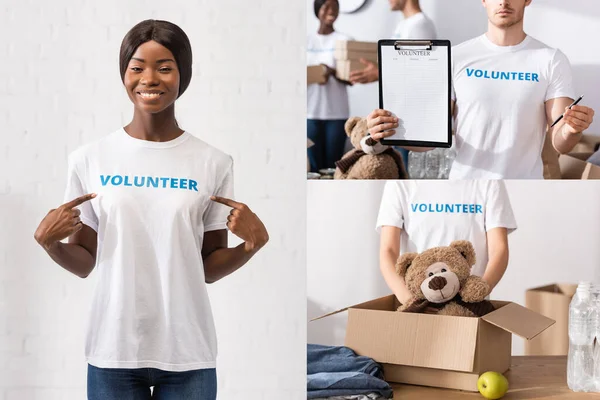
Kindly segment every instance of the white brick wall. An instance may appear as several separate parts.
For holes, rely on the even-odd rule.
[[[81,280],[54,265],[32,238],[36,226],[49,209],[61,204],[66,176],[66,155],[81,145],[109,133],[131,120],[132,106],[122,88],[118,70],[118,50],[123,36],[135,23],[148,18],[167,19],[181,26],[190,38],[194,51],[194,74],[190,87],[177,104],[176,115],[182,127],[234,156],[237,199],[249,204],[265,223],[271,234],[271,243],[244,268],[210,288],[219,339],[219,399],[303,399],[305,387],[305,199],[304,56],[305,24],[304,3],[278,0],[242,1],[237,0],[105,1],[101,2],[66,0],[43,1],[23,0],[2,0],[0,10],[0,200],[0,400],[79,400],[85,398],[86,366],[83,354],[83,337],[86,316],[96,277]]]

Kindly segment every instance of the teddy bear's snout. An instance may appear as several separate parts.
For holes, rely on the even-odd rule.
[[[435,291],[443,289],[446,285],[447,281],[444,277],[440,276],[435,276],[429,281],[428,286],[430,289]]]

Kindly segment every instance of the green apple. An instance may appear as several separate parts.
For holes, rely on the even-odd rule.
[[[482,374],[479,378],[477,382],[477,386],[480,393],[487,399],[499,399],[503,397],[508,390],[509,384],[507,379],[502,374],[495,372],[489,371]]]

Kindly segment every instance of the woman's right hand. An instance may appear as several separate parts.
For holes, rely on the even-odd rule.
[[[367,125],[369,134],[373,139],[378,141],[384,138],[392,136],[396,133],[395,128],[398,128],[398,118],[393,116],[391,112],[381,109],[375,109],[367,118]]]
[[[96,194],[92,193],[77,198],[62,205],[55,209],[50,210],[40,223],[34,234],[35,240],[43,247],[47,250],[60,241],[70,236],[82,228],[82,224],[79,216],[81,212],[76,207],[96,197]]]

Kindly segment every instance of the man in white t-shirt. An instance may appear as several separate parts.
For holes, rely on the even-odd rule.
[[[498,284],[508,266],[508,234],[517,228],[510,202],[503,181],[495,180],[463,180],[450,182],[428,181],[390,181],[386,183],[377,220],[377,228],[381,233],[380,250],[380,268],[385,281],[401,303],[407,302],[411,296],[405,285],[404,280],[395,272],[395,264],[400,254],[411,252],[422,252],[430,248],[449,245],[454,240],[469,240],[475,248],[477,262],[473,267],[471,273],[480,277],[490,285],[490,291]]]
[[[532,0],[481,0],[488,14],[488,32],[453,48],[453,114],[456,119],[456,157],[450,173],[450,179],[543,179],[542,150],[547,133],[555,150],[560,153],[568,153],[580,140],[583,133],[593,121],[594,110],[581,104],[566,110],[575,97],[569,60],[560,50],[551,48],[526,34],[523,29],[524,12]],[[393,135],[399,120],[386,110],[376,110],[368,116],[369,134],[376,140]],[[564,118],[552,128],[548,127],[564,112]],[[410,148],[416,151],[428,151],[424,148]]]
[[[390,6],[392,11],[400,11],[404,17],[398,24],[392,36],[393,39],[436,39],[437,36],[434,24],[422,11],[420,7],[419,0],[389,0]],[[369,83],[378,81],[379,75],[377,64],[361,58],[361,63],[365,65],[365,69],[352,72],[350,76],[350,82],[355,83]]]

